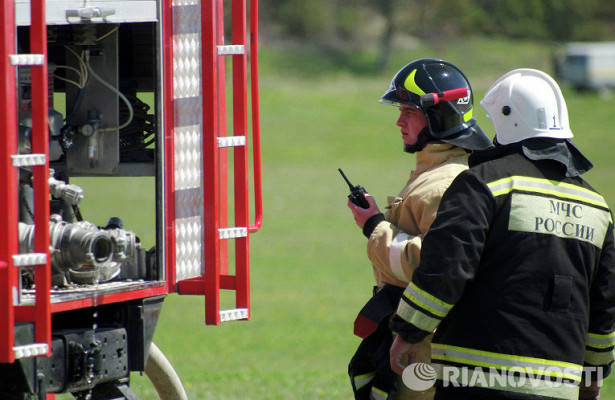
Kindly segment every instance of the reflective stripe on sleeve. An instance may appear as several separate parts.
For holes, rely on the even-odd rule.
[[[388,393],[378,388],[374,387],[372,387],[370,400],[371,399],[376,400],[387,400],[388,396]]]
[[[403,294],[403,295],[408,301],[415,304],[419,307],[439,317],[443,317],[446,316],[453,306],[441,300],[427,292],[419,288],[411,281]]]
[[[397,315],[409,323],[424,331],[431,332],[435,331],[441,320],[428,315],[410,306],[404,301],[400,301],[397,311]]]
[[[370,372],[365,374],[359,375],[353,377],[353,382],[355,391],[357,391],[372,381],[375,376],[375,372]]]
[[[440,323],[442,318],[447,315],[450,310],[453,306],[439,299],[425,291],[419,288],[412,281],[405,290],[397,310],[397,315],[409,323],[426,332],[433,332]]]
[[[600,334],[595,334],[591,332],[587,334],[586,342],[586,346],[598,349],[604,349],[615,346],[615,332],[610,332],[612,333],[602,335]]]
[[[608,351],[600,352],[595,351],[586,349],[584,356],[584,362],[588,364],[598,366],[603,365],[607,365],[615,360],[615,350],[612,349]]]
[[[615,360],[615,331],[607,334],[596,334],[591,332],[587,334],[586,341],[586,349],[584,357],[584,362],[593,365],[607,365]]]
[[[404,282],[408,282],[408,279],[405,274],[402,266],[401,259],[402,253],[405,247],[408,240],[410,240],[411,236],[403,232],[399,232],[393,239],[389,251],[389,262],[392,273],[400,280]]]

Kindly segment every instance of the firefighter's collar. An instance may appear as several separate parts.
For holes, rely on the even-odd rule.
[[[493,149],[480,151],[476,151],[470,156],[469,165],[473,166],[489,160],[496,159],[515,152],[520,152],[531,161],[550,160],[560,163],[565,169],[565,176],[570,177],[578,176],[593,168],[593,163],[583,155],[580,151],[571,141],[562,139],[536,138],[531,138],[518,143],[514,143],[506,145],[498,145]]]
[[[566,170],[566,177],[572,177],[579,176],[593,168],[593,163],[583,155],[577,147],[570,140],[562,140],[533,138],[521,142],[523,153],[528,159],[536,161],[543,160],[553,160],[563,165]]]
[[[431,142],[426,145],[424,149],[416,154],[416,170],[413,174],[421,173],[454,158],[464,159],[468,156],[465,150],[451,144],[438,142]]]

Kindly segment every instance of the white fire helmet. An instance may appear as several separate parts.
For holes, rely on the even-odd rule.
[[[538,137],[546,138],[567,139],[573,137],[569,124],[567,108],[559,86],[550,76],[540,71],[532,69],[516,69],[500,77],[489,89],[480,103],[488,112],[487,118],[493,123],[495,129],[497,142],[503,145],[522,141],[526,139]]]

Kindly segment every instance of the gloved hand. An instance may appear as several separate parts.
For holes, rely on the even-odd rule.
[[[598,385],[598,381],[594,381],[587,384],[583,380],[580,385],[579,400],[599,400],[600,388]]]

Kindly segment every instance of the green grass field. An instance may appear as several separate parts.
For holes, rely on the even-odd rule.
[[[392,70],[382,75],[356,75],[319,59],[317,53],[301,56],[282,53],[262,43],[261,108],[262,151],[264,190],[264,221],[262,229],[251,237],[252,319],[248,322],[235,322],[214,326],[204,326],[203,298],[171,295],[166,300],[154,340],[174,365],[191,400],[350,399],[352,395],[346,372],[347,364],[359,341],[352,332],[354,318],[364,302],[370,296],[373,279],[365,248],[366,242],[346,206],[347,187],[336,170],[341,166],[354,184],[362,184],[383,205],[387,195],[395,195],[405,183],[415,159],[402,152],[401,136],[396,125],[397,109],[377,103],[394,72],[408,61],[425,56],[447,58],[466,72],[475,89],[476,117],[491,137],[493,132],[478,101],[491,83],[501,74],[518,67],[549,68],[549,48],[535,43],[512,43],[500,41],[467,40],[437,49],[422,48],[397,52]],[[581,94],[565,89],[576,144],[597,164],[587,178],[615,206],[615,189],[610,179],[615,166],[615,137],[612,133],[614,100],[587,93]],[[123,178],[121,188],[111,197],[127,199],[114,210],[109,210],[107,203],[109,189],[97,180],[79,180],[86,190],[83,208],[85,218],[101,224],[112,214],[125,218],[125,228],[135,230],[147,244],[153,244],[152,223],[154,212],[152,179]],[[145,377],[134,373],[131,385],[143,399],[155,398],[155,392]],[[602,400],[615,399],[615,390],[606,387]]]

